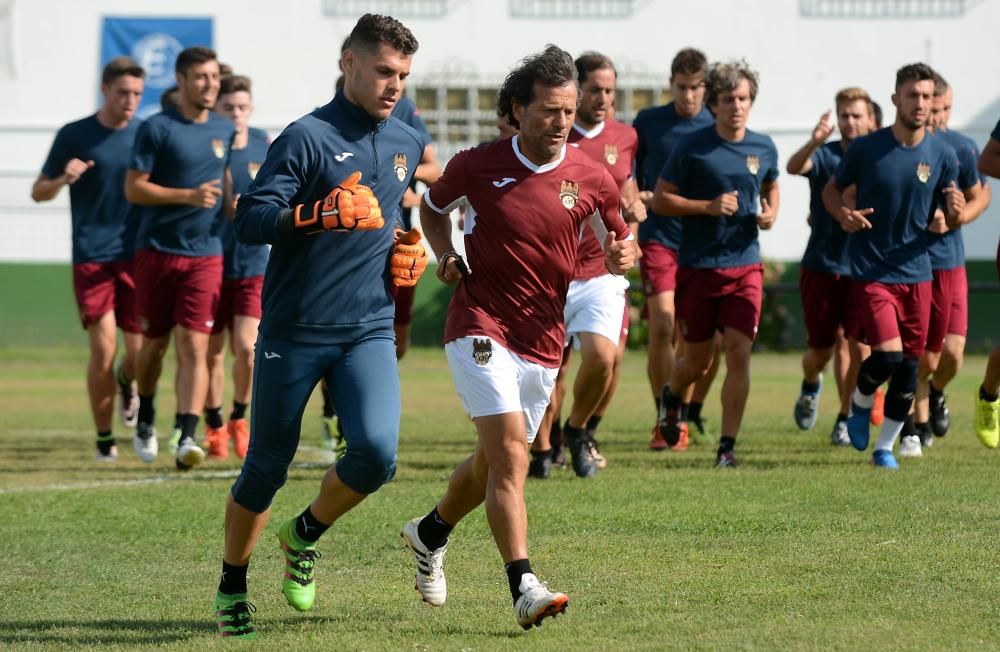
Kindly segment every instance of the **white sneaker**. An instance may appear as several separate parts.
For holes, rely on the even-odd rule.
[[[408,522],[401,532],[401,536],[406,546],[412,551],[417,563],[417,571],[415,577],[415,588],[420,594],[423,600],[432,606],[441,606],[445,603],[447,595],[447,585],[445,576],[443,572],[443,562],[447,547],[446,545],[432,551],[423,544],[418,535],[418,525],[422,519],[418,517]]]
[[[919,436],[914,435],[908,435],[901,438],[898,452],[900,457],[922,457],[922,448]]]
[[[95,456],[96,462],[113,463],[118,460],[118,451],[117,446],[112,445],[107,454],[102,453],[99,449],[96,451]]]
[[[186,438],[181,441],[178,448],[176,458],[176,465],[179,470],[187,470],[202,463],[206,456],[204,450],[198,446],[193,438]]]
[[[143,461],[147,463],[153,463],[157,456],[158,450],[157,433],[153,425],[139,423],[133,437],[133,446],[138,457]]]
[[[541,626],[543,619],[550,616],[554,618],[560,613],[564,613],[568,605],[568,596],[562,593],[549,591],[546,585],[540,582],[534,574],[526,573],[522,577],[519,587],[521,595],[517,600],[514,606],[514,612],[518,623],[523,629],[527,630],[534,626]]]
[[[838,446],[850,446],[851,444],[847,428],[847,422],[838,420],[835,424],[831,434],[831,444]]]

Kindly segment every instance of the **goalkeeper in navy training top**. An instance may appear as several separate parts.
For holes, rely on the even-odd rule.
[[[400,392],[395,350],[391,286],[414,284],[426,265],[426,253],[419,244],[419,232],[395,230],[400,202],[427,143],[422,135],[389,115],[401,95],[418,42],[407,28],[391,17],[365,14],[354,27],[343,60],[346,85],[331,102],[292,123],[273,143],[250,191],[239,199],[235,220],[238,237],[245,243],[271,243],[272,249],[262,292],[263,311],[254,367],[250,447],[241,473],[227,501],[223,573],[214,607],[221,636],[255,637],[245,583],[249,557],[268,518],[272,498],[284,482],[298,444],[303,409],[320,378],[329,379],[347,438],[346,454],[326,473],[316,499],[302,512],[281,525],[278,536],[286,563],[282,591],[291,606],[303,612],[312,608],[315,597],[314,568],[317,539],[340,517],[394,476],[400,412]]]

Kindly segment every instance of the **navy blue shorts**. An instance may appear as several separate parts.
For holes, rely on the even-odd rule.
[[[346,454],[336,462],[337,474],[343,483],[358,493],[372,493],[394,476],[400,416],[400,389],[394,337],[391,331],[371,335],[357,342],[333,345],[303,344],[259,337],[256,343],[249,450],[241,473],[231,490],[236,503],[253,512],[262,513],[268,509],[275,494],[286,481],[288,469],[298,448],[303,413],[315,386],[325,377],[331,389],[346,441]]]

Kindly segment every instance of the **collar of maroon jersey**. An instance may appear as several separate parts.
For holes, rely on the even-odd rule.
[[[522,164],[534,173],[544,173],[552,170],[556,168],[561,164],[565,157],[566,149],[565,142],[561,149],[558,158],[555,160],[540,166],[536,165],[523,155],[519,147],[518,142],[519,134],[515,134],[511,140],[512,147],[515,155]]]
[[[589,139],[595,138],[601,134],[606,125],[606,121],[601,121],[590,130],[589,131],[585,130],[576,123],[573,124],[573,129],[583,137]]]

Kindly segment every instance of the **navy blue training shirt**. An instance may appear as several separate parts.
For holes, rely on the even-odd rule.
[[[637,115],[632,125],[638,136],[635,174],[640,190],[654,190],[664,165],[681,139],[694,131],[715,124],[711,113],[703,106],[700,112],[691,118],[679,117],[672,102],[664,106],[643,109]],[[680,221],[649,211],[647,219],[639,225],[638,235],[640,242],[655,242],[676,250],[680,248],[682,227]]]
[[[955,152],[944,140],[927,134],[916,148],[903,146],[895,138],[890,128],[884,128],[854,141],[845,154],[835,174],[836,184],[841,188],[857,185],[857,209],[874,208],[874,213],[866,217],[873,227],[852,234],[848,241],[852,277],[859,280],[909,284],[930,281],[932,277],[928,248],[927,228],[934,211],[943,201],[942,191],[952,182],[957,180],[959,166]]]
[[[224,261],[224,279],[240,279],[263,275],[267,264],[269,247],[265,244],[244,244],[237,239],[232,220],[225,215],[224,211],[220,210],[217,225],[217,233],[222,242]],[[250,127],[247,146],[242,149],[232,148],[230,152],[230,170],[232,177],[232,190],[234,195],[244,195],[250,191],[253,181],[265,158],[270,140],[268,134],[263,130]]]
[[[722,139],[712,125],[693,132],[680,141],[661,172],[661,178],[676,186],[681,197],[697,200],[712,200],[724,193],[738,191],[738,209],[734,215],[726,217],[697,215],[682,217],[682,236],[678,259],[679,266],[698,268],[727,268],[760,263],[757,217],[760,211],[761,186],[776,180],[779,176],[777,150],[770,137],[748,130],[741,141],[732,142]]]
[[[173,107],[153,116],[143,123],[136,138],[130,168],[150,175],[148,181],[164,187],[193,189],[214,179],[222,180],[228,163],[230,145],[235,129],[230,121],[211,111],[205,123],[195,123],[186,119]],[[148,248],[170,254],[194,257],[222,255],[221,243],[215,232],[215,224],[222,199],[215,206],[207,209],[185,204],[143,206],[143,218],[136,244],[136,249]]]
[[[432,140],[424,120],[420,117],[418,108],[414,102],[408,98],[402,97],[395,105],[391,115],[413,128],[423,136],[427,144]],[[403,228],[408,231],[412,228],[412,209],[408,209],[400,205],[400,211]],[[416,180],[412,179],[408,187],[415,191]],[[416,163],[412,168],[416,169]]]
[[[426,145],[423,136],[394,117],[378,122],[340,93],[328,104],[291,123],[271,145],[251,191],[240,198],[234,224],[240,241],[250,244],[272,243],[262,294],[263,314],[260,331],[266,337],[305,343],[332,344],[353,342],[376,331],[391,332],[395,310],[390,291],[388,260],[401,200]],[[310,236],[281,236],[276,229],[280,212],[301,203],[311,207],[357,170],[362,172],[361,184],[371,187],[383,210],[385,225],[380,231],[325,232]]]
[[[802,267],[812,271],[840,275],[850,275],[850,268],[847,246],[848,235],[826,210],[822,198],[823,191],[828,181],[834,174],[842,158],[844,150],[841,140],[828,142],[813,152],[811,157],[812,167],[807,176],[810,187],[810,201],[811,233],[801,263]]]
[[[943,234],[927,233],[928,249],[932,270],[946,270],[964,266],[965,262],[965,253],[962,229],[953,229]],[[957,131],[936,131],[933,136],[941,138],[955,150],[959,166],[957,186],[964,191],[976,186],[980,179],[977,167],[979,151],[974,141]]]
[[[42,169],[42,174],[49,179],[55,179],[63,174],[66,164],[73,158],[96,163],[69,187],[72,225],[72,259],[74,264],[93,262],[106,262],[131,259],[138,219],[124,195],[124,181],[140,121],[135,119],[122,129],[110,129],[102,125],[95,114],[63,126],[58,132]]]

